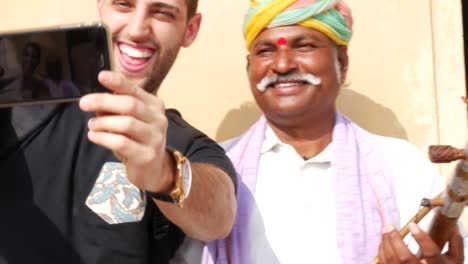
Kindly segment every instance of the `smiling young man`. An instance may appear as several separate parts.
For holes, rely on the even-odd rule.
[[[423,197],[433,197],[442,190],[441,178],[428,161],[414,146],[403,140],[378,136],[365,131],[336,110],[335,102],[341,87],[345,80],[348,67],[347,47],[352,36],[352,17],[349,7],[341,0],[251,0],[251,7],[245,19],[244,31],[248,52],[248,74],[251,90],[264,116],[240,137],[225,143],[225,148],[238,173],[237,215],[233,230],[226,239],[205,244],[187,240],[176,255],[175,261],[190,263],[227,263],[235,264],[286,263],[343,263],[360,264],[369,263],[379,254],[380,263],[420,263],[403,242],[395,228],[409,220],[417,210]],[[421,246],[427,263],[461,263],[463,259],[463,244],[457,232],[452,238],[447,256],[443,256],[428,236],[413,224],[411,228],[413,236]]]
[[[115,71],[100,72],[99,81],[113,93],[85,95],[78,103],[21,107],[0,110],[1,135],[0,140],[0,169],[3,181],[0,188],[0,204],[4,214],[0,221],[0,263],[167,263],[183,239],[185,235],[205,241],[223,238],[228,234],[234,221],[235,209],[235,175],[232,165],[221,147],[183,120],[177,110],[166,110],[163,101],[155,95],[177,56],[180,47],[189,47],[197,36],[202,16],[196,13],[197,0],[98,0],[98,13],[103,22],[109,26],[113,37]]]

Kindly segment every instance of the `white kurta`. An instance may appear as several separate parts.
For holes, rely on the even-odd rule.
[[[267,125],[260,159],[255,196],[256,204],[248,226],[251,242],[251,264],[298,263],[341,263],[340,253],[337,246],[335,198],[333,190],[333,180],[330,171],[330,165],[333,142],[323,152],[312,158],[305,161],[292,147],[280,141]],[[421,198],[433,198],[444,188],[443,179],[434,165],[414,146],[406,141],[392,138],[380,137],[380,144],[387,154],[384,162],[394,163],[390,188],[394,189],[400,216],[400,228],[419,210]],[[203,242],[186,239],[171,263],[200,263]],[[416,252],[418,247],[413,238],[406,237],[411,249]],[[427,229],[431,215],[429,215],[419,224],[423,229]],[[465,242],[465,252],[468,247]]]

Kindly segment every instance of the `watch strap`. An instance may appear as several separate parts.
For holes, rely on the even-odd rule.
[[[160,193],[151,192],[147,192],[151,197],[156,199],[159,200],[167,202],[171,202],[172,203],[177,204],[177,200],[176,200],[169,195]]]
[[[152,192],[147,192],[151,197],[156,199],[162,201],[168,202],[176,204],[180,207],[181,207],[181,202],[172,195],[178,184],[177,181],[180,179],[177,179],[177,175],[179,175],[180,171],[177,171],[175,177],[174,182],[174,186],[172,190],[170,195],[168,194]],[[171,154],[175,164],[175,170],[179,170],[178,159],[175,154],[175,152],[179,152],[180,153],[179,151],[169,146],[166,146],[167,151]]]

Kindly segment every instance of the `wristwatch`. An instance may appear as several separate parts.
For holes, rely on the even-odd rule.
[[[176,165],[174,185],[169,195],[161,193],[148,192],[154,198],[163,201],[175,203],[179,208],[183,208],[183,204],[188,195],[190,191],[192,179],[192,173],[190,163],[188,159],[180,152],[171,148],[167,148],[168,152],[172,153]]]

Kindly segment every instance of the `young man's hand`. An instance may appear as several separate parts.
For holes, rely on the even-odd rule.
[[[114,93],[97,93],[84,96],[80,101],[80,107],[83,111],[96,113],[97,117],[91,119],[88,124],[89,130],[88,136],[89,140],[112,151],[125,164],[128,178],[138,189],[154,192],[165,192],[171,189],[173,182],[173,165],[172,160],[166,150],[166,135],[168,123],[165,113],[165,107],[163,101],[153,94],[149,93],[119,73],[107,71],[102,71],[99,76],[100,83]]]

